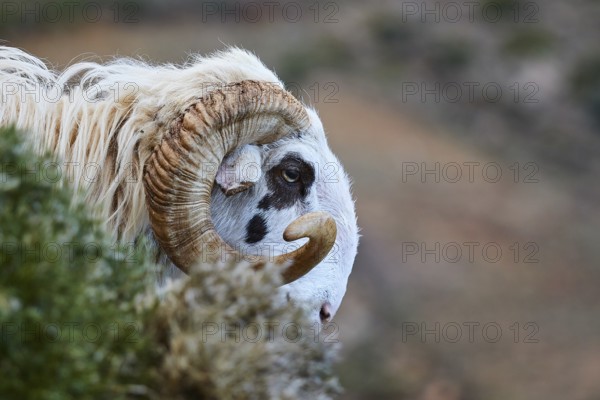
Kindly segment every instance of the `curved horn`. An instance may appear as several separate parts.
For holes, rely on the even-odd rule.
[[[291,264],[282,274],[284,284],[290,283],[306,274],[310,269],[306,270],[305,266],[319,263],[329,253],[335,242],[337,234],[337,229],[336,224],[332,216],[325,212],[313,212],[304,215],[295,220],[288,226],[284,232],[284,239],[287,241],[293,241],[301,238],[308,237],[309,239],[308,243],[291,253],[280,255],[275,258],[275,264],[282,264],[287,261],[293,260]]]
[[[226,243],[215,230],[210,214],[211,193],[217,170],[226,154],[238,147],[252,143],[264,144],[272,142],[292,133],[302,131],[309,127],[309,118],[302,104],[287,91],[272,83],[252,81],[241,81],[212,91],[185,110],[183,114],[173,122],[169,130],[146,163],[144,169],[144,184],[150,220],[156,239],[174,264],[186,274],[195,262],[213,262],[219,260],[223,253],[235,256],[238,261],[242,257]],[[282,273],[285,283],[289,283],[307,273],[325,257],[333,245],[336,232],[334,219],[326,213],[310,213],[296,220],[285,230],[284,239],[289,241],[308,236],[309,241],[302,247],[290,253],[275,257],[274,262],[288,267]],[[255,269],[261,268],[268,260],[262,258],[253,265]]]

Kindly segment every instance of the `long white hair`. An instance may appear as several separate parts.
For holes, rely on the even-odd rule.
[[[160,140],[165,127],[196,99],[216,86],[248,79],[272,82],[284,87],[279,79],[254,55],[244,50],[233,48],[205,57],[196,56],[183,65],[153,65],[137,60],[120,58],[103,65],[93,62],[83,62],[72,65],[60,73],[52,71],[44,62],[16,48],[0,46],[0,84],[1,92],[0,125],[13,124],[31,133],[34,149],[40,153],[50,151],[62,162],[61,167],[76,190],[80,190],[86,201],[94,206],[100,220],[106,221],[113,234],[123,240],[134,240],[148,224],[147,212],[144,205],[143,168],[146,160]]]

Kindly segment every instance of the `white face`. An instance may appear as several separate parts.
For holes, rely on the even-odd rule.
[[[226,157],[218,173],[212,196],[211,215],[217,231],[229,244],[246,254],[271,256],[288,252],[302,245],[305,240],[292,243],[285,242],[282,237],[285,228],[294,220],[304,214],[315,211],[325,211],[331,214],[337,222],[338,234],[334,247],[327,257],[303,277],[281,288],[281,295],[306,309],[314,321],[328,322],[338,310],[344,294],[356,253],[358,242],[358,231],[349,182],[340,163],[328,148],[322,126],[316,114],[309,110],[312,122],[312,131],[300,133],[300,138],[286,139],[267,146],[246,146]]]

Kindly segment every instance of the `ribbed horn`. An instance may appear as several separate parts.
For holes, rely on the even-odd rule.
[[[144,168],[144,184],[150,220],[155,237],[172,262],[187,274],[193,264],[199,262],[214,262],[220,259],[223,253],[242,259],[216,232],[210,216],[211,193],[217,171],[224,157],[233,149],[252,143],[261,144],[270,143],[290,134],[304,131],[310,126],[309,118],[303,105],[288,92],[277,85],[267,82],[241,81],[214,90],[202,97],[173,122],[168,131],[147,161]],[[284,283],[289,283],[304,275],[320,262],[330,251],[335,241],[336,229],[334,219],[326,213],[320,212],[305,215],[290,224],[283,235],[287,241],[308,237],[309,241],[302,247],[290,253],[277,256],[272,260],[261,258],[252,265],[256,270],[271,260],[284,267],[282,274]]]

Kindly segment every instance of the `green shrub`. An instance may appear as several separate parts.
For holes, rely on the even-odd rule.
[[[202,265],[197,267],[189,280],[177,282],[166,295],[150,327],[156,334],[158,344],[167,349],[160,370],[163,399],[195,399],[198,392],[208,399],[327,399],[339,391],[337,380],[333,376],[332,366],[335,358],[335,349],[318,339],[319,332],[305,321],[301,311],[286,303],[276,301],[272,289],[279,284],[279,275],[272,266],[261,274],[249,274],[247,264],[225,264],[218,266]]]
[[[146,276],[149,269],[140,252],[132,248],[115,247],[105,237],[82,204],[71,205],[72,193],[67,189],[59,189],[55,181],[56,174],[51,174],[43,166],[48,159],[33,156],[14,129],[0,131],[0,319],[2,331],[0,346],[0,399],[76,399],[120,398],[127,392],[127,384],[148,379],[154,372],[139,366],[157,361],[157,355],[147,337],[141,335],[144,314],[136,310],[136,299],[144,295],[148,286]]]

